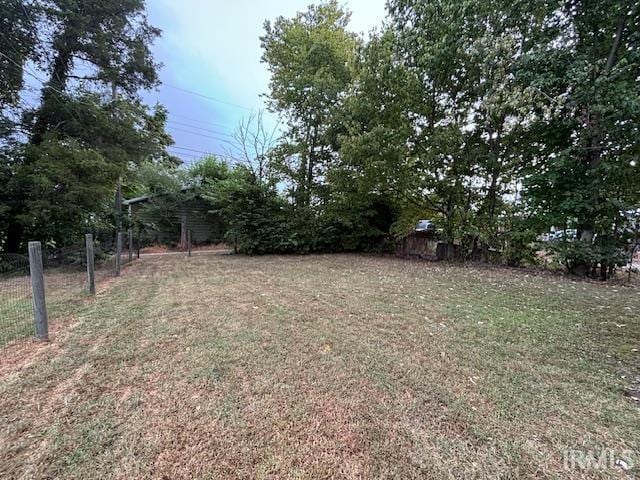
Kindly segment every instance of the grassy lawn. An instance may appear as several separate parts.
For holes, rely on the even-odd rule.
[[[640,295],[636,289],[533,275],[521,271],[455,266],[351,255],[245,257],[199,253],[188,260],[178,254],[144,258],[100,290],[96,299],[82,298],[59,307],[52,343],[39,346],[28,343],[7,348],[0,366],[0,478],[212,478],[483,478],[633,478],[640,473],[640,408],[622,391],[639,369]],[[613,468],[565,469],[566,450],[600,455],[603,450],[636,466],[633,471]]]

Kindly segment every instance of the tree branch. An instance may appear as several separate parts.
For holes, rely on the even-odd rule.
[[[624,31],[629,16],[633,18],[637,12],[640,2],[636,1],[629,15],[626,11],[621,13],[618,19],[615,36],[604,69],[605,73],[613,68],[621,44]]]

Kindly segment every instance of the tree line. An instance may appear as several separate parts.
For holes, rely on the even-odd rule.
[[[114,224],[113,198],[116,184],[121,177],[127,187],[142,164],[178,164],[178,159],[171,157],[165,149],[172,141],[165,131],[167,112],[160,104],[150,108],[141,101],[140,92],[158,85],[158,65],[151,54],[150,45],[161,32],[147,22],[144,0],[111,0],[89,1],[61,0],[5,0],[0,5],[0,244],[4,251],[23,252],[28,239],[40,239],[52,245],[63,246],[77,240],[82,232]]]
[[[294,231],[304,237],[310,232],[313,242],[333,233],[330,244],[339,248],[365,248],[378,233],[405,234],[421,218],[435,219],[442,229],[442,241],[457,244],[462,258],[486,258],[486,252],[497,252],[503,262],[515,265],[536,259],[536,237],[552,228],[576,231],[576,241],[553,242],[546,247],[574,273],[606,276],[625,261],[632,237],[637,238],[637,219],[640,202],[639,133],[640,119],[640,2],[633,0],[556,0],[512,1],[390,0],[386,22],[366,40],[347,31],[349,13],[335,1],[319,4],[298,15],[266,23],[262,40],[263,60],[270,71],[269,108],[282,117],[286,131],[270,157],[287,188],[287,197],[296,215],[286,215],[304,225]]]
[[[210,158],[185,173],[164,148],[172,142],[165,132],[166,111],[160,106],[150,109],[141,103],[136,92],[157,84],[157,69],[148,45],[160,33],[146,22],[143,1],[111,0],[99,2],[58,1],[4,2],[2,46],[2,180],[0,204],[5,249],[41,231],[62,241],[88,222],[109,219],[105,209],[117,178],[122,177],[129,191],[150,191],[162,185],[191,185],[225,220],[228,241],[245,253],[382,250],[392,248],[393,240],[410,232],[418,219],[433,219],[440,228],[440,236],[463,259],[493,258],[513,266],[536,261],[541,248],[535,239],[551,229],[575,232],[575,240],[548,242],[543,248],[576,274],[606,277],[628,258],[630,245],[637,241],[640,200],[640,16],[638,0],[534,0],[526,2],[494,0],[389,0],[385,22],[365,37],[349,30],[350,13],[335,0],[314,5],[292,17],[266,21],[261,39],[264,65],[269,69],[268,107],[280,120],[276,135],[269,132],[259,114],[237,128],[233,164]],[[23,106],[20,93],[30,87],[27,67],[34,63],[47,74],[36,107]]]

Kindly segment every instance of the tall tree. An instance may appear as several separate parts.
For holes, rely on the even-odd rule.
[[[422,215],[436,216],[442,225],[445,241],[466,240],[470,246],[497,247],[499,243],[497,221],[504,209],[503,199],[513,186],[520,158],[509,146],[519,124],[527,114],[517,108],[529,93],[516,83],[511,70],[520,45],[519,38],[501,14],[479,1],[468,2],[399,0],[389,2],[390,17],[389,28],[380,38],[374,38],[363,52],[364,58],[356,90],[355,103],[366,113],[350,132],[350,141],[344,142],[351,148],[357,145],[353,139],[367,140],[375,161],[365,161],[365,166],[374,166],[382,175],[376,175],[386,186],[394,189],[408,214],[406,228]],[[357,158],[360,153],[356,148],[347,157]]]
[[[24,85],[24,66],[33,57],[37,43],[37,19],[40,11],[34,3],[21,0],[8,0],[0,3],[0,140],[5,140],[8,135],[12,133],[15,125],[16,112],[7,111],[20,104],[20,92]]]
[[[79,2],[75,0],[55,0],[45,8],[46,21],[54,28],[51,38],[49,54],[48,79],[42,91],[42,103],[37,113],[32,132],[32,143],[39,144],[45,133],[58,127],[58,114],[71,80],[75,80],[101,87],[111,87],[114,96],[120,91],[136,99],[138,89],[152,87],[157,84],[157,68],[150,51],[150,44],[161,32],[149,25],[146,18],[144,0],[95,0]]]
[[[564,253],[569,267],[576,273],[590,273],[599,265],[603,278],[615,264],[624,245],[625,210],[636,208],[640,200],[640,172],[635,161],[640,154],[640,84],[637,79],[640,68],[640,3],[636,0],[605,0],[597,1],[574,0],[567,2],[535,2],[544,15],[534,44],[529,45],[523,55],[519,74],[523,83],[529,84],[539,92],[539,106],[532,130],[536,134],[539,154],[533,155],[530,173],[526,178],[527,196],[531,206],[547,225],[576,227],[581,241],[572,243]]]
[[[261,40],[264,52],[262,58],[271,73],[269,100],[270,109],[284,117],[287,127],[286,140],[281,151],[281,157],[285,159],[280,166],[292,183],[292,195],[297,205],[303,207],[309,206],[318,196],[320,189],[319,178],[323,176],[337,149],[337,141],[341,126],[334,117],[353,78],[357,37],[346,30],[351,14],[339,6],[336,0],[312,6],[290,19],[280,17],[274,22],[265,22],[265,33]]]
[[[150,44],[160,32],[147,23],[143,0],[112,0],[79,2],[72,0],[35,1],[39,13],[37,47],[41,54],[38,62],[39,72],[46,72],[47,79],[42,82],[40,106],[24,111],[24,125],[29,135],[29,145],[15,145],[3,158],[3,183],[11,187],[0,198],[7,220],[3,228],[4,249],[19,251],[28,235],[61,243],[71,241],[111,196],[117,179],[142,161],[169,159],[164,147],[172,142],[165,132],[166,112],[160,105],[151,110],[140,102],[138,91],[157,85],[157,66],[150,52]]]

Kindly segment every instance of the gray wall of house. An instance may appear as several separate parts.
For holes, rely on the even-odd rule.
[[[133,220],[139,225],[143,226],[141,233],[141,241],[146,244],[178,245],[181,240],[181,225],[183,217],[186,216],[186,226],[192,233],[192,243],[197,244],[206,244],[223,242],[224,236],[223,222],[219,216],[210,212],[210,206],[203,200],[195,199],[171,211],[163,211],[157,208],[153,208],[148,202],[143,202],[132,205],[131,211]]]

